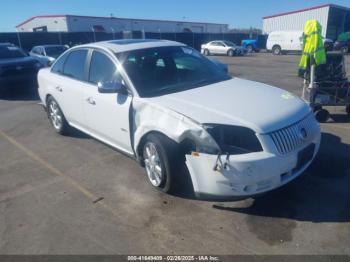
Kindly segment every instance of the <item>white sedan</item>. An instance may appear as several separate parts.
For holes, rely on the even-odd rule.
[[[153,186],[165,192],[172,191],[183,174],[179,165],[186,163],[192,182],[194,191],[198,197],[221,198],[246,197],[269,191],[285,184],[299,176],[310,164],[318,151],[320,142],[320,128],[308,105],[297,97],[283,90],[260,83],[229,77],[222,69],[193,49],[183,44],[171,41],[149,40],[120,40],[78,46],[66,51],[54,64],[51,68],[42,69],[38,76],[40,97],[55,130],[60,134],[66,134],[71,126],[76,128],[138,160],[145,168],[150,182]]]
[[[243,48],[239,46],[236,45],[230,41],[225,40],[221,41],[217,41],[212,41],[208,43],[201,46],[201,53],[207,56],[212,55],[225,55],[232,56],[239,55],[243,55],[248,51]]]

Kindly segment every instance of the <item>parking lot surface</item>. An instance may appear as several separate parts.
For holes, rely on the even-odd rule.
[[[167,195],[156,191],[152,188],[143,169],[133,160],[97,141],[77,131],[65,137],[55,134],[35,94],[13,91],[1,95],[0,103],[0,254],[7,254],[350,254],[350,119],[346,115],[344,108],[330,108],[334,118],[322,125],[322,142],[320,152],[314,163],[300,178],[283,188],[257,198],[236,202],[210,202],[193,199],[190,194]],[[255,54],[244,57],[216,57],[230,66],[230,73],[234,76],[266,83],[300,94],[302,80],[296,77],[299,55],[273,56],[269,54]],[[350,61],[347,66],[350,73]]]

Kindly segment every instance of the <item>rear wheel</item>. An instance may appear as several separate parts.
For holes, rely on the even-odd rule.
[[[282,54],[282,50],[280,46],[278,45],[274,46],[272,49],[272,53],[275,55],[281,55]]]
[[[179,162],[177,160],[179,154],[176,153],[176,146],[174,142],[164,136],[156,134],[151,134],[147,136],[147,137],[145,142],[143,146],[143,158],[144,164],[148,178],[151,184],[156,188],[166,193],[170,193],[175,191],[176,183],[176,174],[175,169]]]
[[[64,116],[62,111],[59,106],[57,102],[53,97],[49,97],[47,101],[47,113],[52,125],[57,133],[64,135],[68,133],[69,129],[69,125]]]

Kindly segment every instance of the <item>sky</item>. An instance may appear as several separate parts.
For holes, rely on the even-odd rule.
[[[262,28],[262,17],[278,13],[291,11],[323,4],[331,3],[350,7],[350,0],[330,0],[328,1],[316,0],[227,0],[1,0],[0,19],[0,31],[15,31],[16,25],[33,16],[39,15],[62,14],[99,16],[109,16],[112,14],[117,17],[174,20],[178,20],[222,23],[229,24],[230,28],[247,28],[251,27]]]

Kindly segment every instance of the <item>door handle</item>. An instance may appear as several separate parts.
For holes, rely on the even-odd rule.
[[[87,102],[92,105],[96,105],[95,99],[94,101],[93,98],[90,97],[86,99]]]
[[[55,89],[60,92],[64,91],[63,90],[60,86],[56,86]]]

